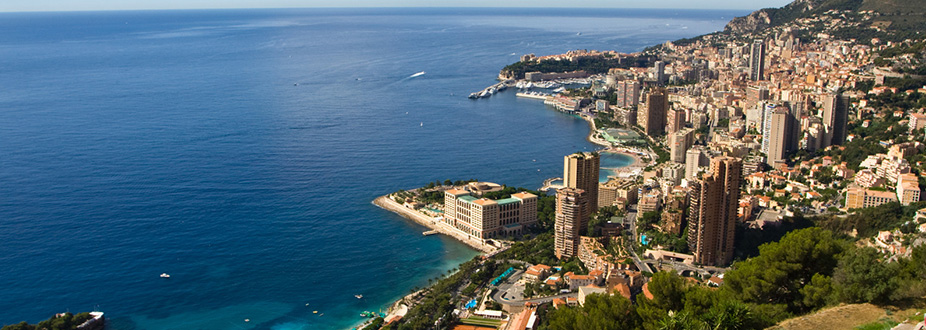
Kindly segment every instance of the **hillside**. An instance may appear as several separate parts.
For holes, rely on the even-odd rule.
[[[781,8],[767,8],[756,11],[746,16],[733,18],[725,27],[725,33],[742,34],[752,33],[789,23],[797,19],[810,17],[824,13],[831,10],[848,11],[873,11],[878,13],[877,21],[887,23],[882,25],[887,31],[899,38],[903,38],[921,31],[926,31],[926,0],[797,0]]]

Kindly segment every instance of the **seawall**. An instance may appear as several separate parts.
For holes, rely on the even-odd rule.
[[[465,244],[476,250],[486,253],[493,253],[499,248],[485,243],[481,240],[468,236],[445,224],[433,218],[427,216],[415,210],[404,207],[387,196],[389,195],[384,195],[373,200],[373,204],[379,207],[397,214],[444,235],[449,236]]]

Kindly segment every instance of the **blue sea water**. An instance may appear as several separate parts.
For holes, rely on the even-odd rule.
[[[550,54],[576,49],[639,50],[648,45],[719,30],[737,11],[510,9],[350,9],[153,11],[0,14],[0,269],[0,324],[42,320],[57,312],[106,311],[110,329],[344,329],[357,323],[362,310],[377,310],[477,253],[443,236],[421,236],[422,228],[369,203],[376,196],[438,180],[472,178],[537,189],[544,178],[562,175],[562,155],[596,148],[587,142],[588,124],[507,92],[475,102],[464,97],[492,83],[499,69],[525,53]]]

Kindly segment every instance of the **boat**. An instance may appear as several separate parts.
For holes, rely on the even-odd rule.
[[[313,314],[318,314],[318,312],[319,311],[315,310],[314,309]]]
[[[421,121],[420,126],[423,127],[423,122],[422,123]]]
[[[247,319],[244,319],[244,322],[248,322],[251,320]]]
[[[159,275],[161,276],[159,277],[164,278],[170,278],[170,275],[166,273],[163,273]]]
[[[358,299],[362,299],[363,297],[363,295],[361,294],[356,294],[358,295],[353,295]]]
[[[470,99],[476,99],[480,97],[479,93],[471,93],[469,96]]]
[[[411,78],[412,78],[420,76],[426,74],[426,72],[422,71],[411,75],[411,76],[408,77]]]

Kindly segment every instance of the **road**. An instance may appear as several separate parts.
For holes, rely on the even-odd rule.
[[[629,246],[626,246],[626,250],[630,252],[632,259],[639,270],[654,273],[648,264],[642,261],[635,252],[633,248],[632,248],[638,240],[636,221],[637,215],[637,205],[630,205],[624,219],[625,226],[631,230],[631,237],[630,242],[624,242]]]

